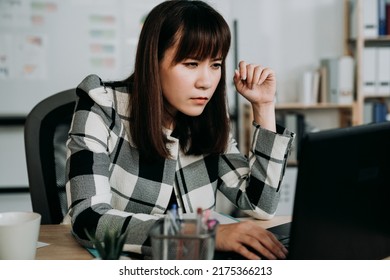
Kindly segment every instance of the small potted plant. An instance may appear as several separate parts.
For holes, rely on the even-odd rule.
[[[90,234],[86,229],[85,231],[87,236],[93,244],[97,251],[101,260],[117,260],[120,258],[124,244],[126,240],[127,235],[127,231],[123,233],[119,230],[107,229],[104,234],[103,239],[98,239]]]

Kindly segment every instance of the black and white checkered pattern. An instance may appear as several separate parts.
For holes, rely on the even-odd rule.
[[[77,87],[79,97],[69,135],[67,163],[67,182],[66,186],[69,211],[73,232],[77,239],[86,246],[91,245],[86,241],[85,228],[93,232],[96,228],[96,236],[101,237],[105,229],[112,228],[129,231],[125,250],[150,255],[148,233],[151,227],[166,211],[172,192],[176,195],[179,206],[186,212],[195,212],[198,207],[206,209],[215,207],[215,194],[218,189],[242,210],[256,218],[269,219],[274,215],[279,199],[279,189],[284,173],[287,158],[294,135],[282,127],[278,127],[278,133],[270,132],[256,125],[254,131],[252,151],[248,159],[239,153],[234,139],[230,139],[228,151],[221,156],[188,156],[181,153],[178,140],[170,135],[171,131],[164,131],[174,143],[168,144],[173,158],[155,162],[151,164],[144,162],[130,138],[128,116],[128,94],[124,87],[106,87],[97,75],[90,75]]]

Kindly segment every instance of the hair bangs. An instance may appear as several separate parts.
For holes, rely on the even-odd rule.
[[[203,60],[209,58],[218,58],[225,59],[229,50],[231,37],[229,27],[223,18],[217,18],[208,16],[201,13],[192,13],[191,17],[187,17],[178,33],[177,44],[177,51],[174,60],[177,63],[187,58],[191,58],[199,60]]]

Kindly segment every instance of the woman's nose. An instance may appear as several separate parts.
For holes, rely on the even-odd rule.
[[[210,69],[207,68],[209,67],[203,67],[199,69],[198,75],[195,86],[198,88],[207,89],[211,87],[212,85],[212,74]]]

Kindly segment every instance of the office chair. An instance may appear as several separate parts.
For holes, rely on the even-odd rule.
[[[57,224],[61,222],[67,211],[67,204],[65,184],[66,142],[71,121],[76,101],[76,89],[70,89],[55,94],[45,99],[36,105],[27,116],[24,131],[24,136],[28,178],[33,211],[42,214],[41,224]]]

